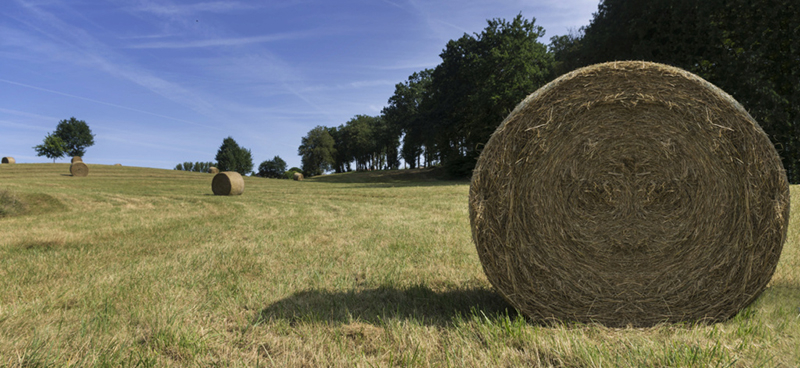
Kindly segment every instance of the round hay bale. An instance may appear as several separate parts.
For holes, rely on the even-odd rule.
[[[215,174],[219,173],[219,169],[215,167],[212,166],[211,168],[210,166],[208,172],[214,174]]]
[[[117,164],[114,164],[114,166],[123,166],[119,163],[115,163]]]
[[[302,173],[296,172],[293,175],[293,180],[300,181],[304,179],[304,177]]]
[[[79,177],[84,177],[88,175],[89,170],[87,165],[81,161],[77,161],[79,162],[72,163],[70,166],[70,172],[72,176]]]
[[[227,171],[216,174],[212,180],[212,190],[215,195],[241,195],[244,190],[244,181],[240,173]]]
[[[81,156],[75,156],[71,158],[71,163],[79,162],[83,162]]]
[[[4,164],[15,164],[16,161],[15,160],[13,157],[3,157],[1,163]]]
[[[570,320],[616,326],[649,326],[662,322],[695,321],[711,322],[728,319],[757,298],[767,285],[777,265],[786,238],[789,215],[789,185],[779,157],[764,131],[732,97],[694,74],[669,66],[645,62],[614,62],[590,66],[565,74],[524,99],[495,131],[479,157],[470,186],[469,205],[472,235],[488,281],[520,312],[536,320]]]

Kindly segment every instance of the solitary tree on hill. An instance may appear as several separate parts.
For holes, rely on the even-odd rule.
[[[86,148],[92,146],[94,143],[94,136],[85,121],[78,120],[72,116],[69,120],[61,120],[53,134],[54,135],[61,139],[65,147],[65,152],[67,156],[84,156]]]
[[[242,175],[245,175],[252,172],[253,166],[252,155],[250,150],[239,146],[235,140],[230,136],[225,138],[216,155],[217,167],[220,171],[235,171]]]

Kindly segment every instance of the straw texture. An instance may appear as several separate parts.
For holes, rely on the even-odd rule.
[[[221,172],[216,174],[212,180],[212,190],[215,195],[241,195],[244,190],[244,181],[241,175],[237,172]]]
[[[475,168],[470,189],[469,208],[473,238],[488,281],[520,312],[536,320],[567,320],[597,322],[610,326],[649,326],[662,322],[726,320],[756,299],[766,286],[775,270],[786,236],[789,213],[789,185],[777,153],[763,130],[736,101],[718,88],[691,73],[665,65],[643,62],[615,62],[593,65],[564,75],[524,99],[500,125],[484,148]]]
[[[212,166],[211,168],[210,166],[208,172],[213,174],[217,174],[219,173],[219,169],[215,167]]]
[[[79,162],[83,162],[81,156],[73,156],[71,159],[71,163]]]
[[[14,158],[12,157],[3,157],[1,163],[4,164],[13,164],[16,162]]]
[[[293,180],[300,181],[304,179],[304,178],[303,174],[296,172],[293,175]]]
[[[79,177],[84,177],[88,175],[89,169],[87,165],[81,161],[77,161],[79,162],[72,163],[70,166],[70,172],[72,176]]]

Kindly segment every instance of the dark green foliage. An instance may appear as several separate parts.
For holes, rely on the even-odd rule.
[[[335,162],[334,158],[336,154],[333,138],[326,127],[322,126],[317,126],[308,132],[306,136],[302,138],[300,147],[298,149],[298,153],[301,157],[304,175],[309,177],[321,174],[332,169]]]
[[[259,166],[257,176],[268,178],[283,178],[286,171],[287,163],[277,155],[271,160],[267,160],[262,162]]]
[[[209,169],[214,164],[211,162],[183,162],[185,163],[180,163],[176,166],[174,170],[178,170],[196,172],[200,172],[207,173]]]
[[[400,155],[410,168],[415,168],[420,157],[425,152],[433,152],[430,148],[434,147],[434,142],[430,124],[426,124],[426,120],[421,112],[422,103],[426,96],[430,83],[433,70],[426,69],[418,73],[416,72],[409,76],[407,82],[396,84],[394,95],[388,100],[388,106],[382,112],[390,131],[398,137],[403,135],[403,142]],[[397,164],[399,168],[399,160]]]
[[[61,120],[53,134],[61,139],[65,146],[65,152],[67,156],[84,156],[86,148],[92,146],[94,143],[94,136],[85,121],[75,119],[73,116],[69,120]]]
[[[583,29],[584,35],[576,35],[570,38],[552,38],[551,44],[561,72],[600,62],[619,60],[647,60],[677,66],[695,73],[721,88],[738,100],[760,124],[777,148],[790,181],[794,183],[800,182],[800,15],[800,4],[793,0],[714,0],[704,1],[674,0],[656,0],[645,2],[634,2],[626,0],[603,0],[590,25]]]
[[[217,167],[220,171],[235,171],[242,175],[246,175],[252,171],[253,167],[252,155],[250,150],[239,146],[231,136],[225,138],[216,155]]]
[[[64,157],[67,147],[63,140],[58,136],[54,134],[49,133],[44,139],[43,144],[33,147],[37,152],[37,156],[45,156],[53,159],[54,163],[56,158]]]

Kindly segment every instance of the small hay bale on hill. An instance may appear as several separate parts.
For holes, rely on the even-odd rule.
[[[212,174],[217,174],[219,173],[219,169],[215,167],[211,166],[213,167],[209,167],[208,172]]]
[[[293,180],[298,181],[300,181],[304,179],[304,177],[302,173],[296,172],[293,175]]]
[[[565,74],[524,99],[495,131],[479,156],[470,187],[469,209],[473,238],[486,275],[495,288],[519,311],[536,320],[572,320],[601,323],[610,326],[649,326],[662,322],[695,321],[721,321],[732,317],[758,297],[773,275],[786,238],[789,215],[789,185],[778,154],[764,131],[732,97],[694,74],[669,66],[645,62],[614,62],[590,66]]]
[[[115,163],[117,164],[114,164],[114,166],[123,166],[119,163]]]
[[[212,180],[212,190],[215,195],[241,195],[244,190],[244,181],[241,175],[237,172],[231,172],[227,171],[216,174]]]
[[[1,163],[4,164],[15,164],[16,161],[15,160],[13,157],[3,157]]]
[[[72,176],[79,177],[84,177],[88,175],[89,169],[87,165],[81,161],[77,161],[79,162],[72,163],[70,166],[70,172]]]
[[[71,163],[79,162],[83,162],[81,156],[73,156],[71,159]]]

